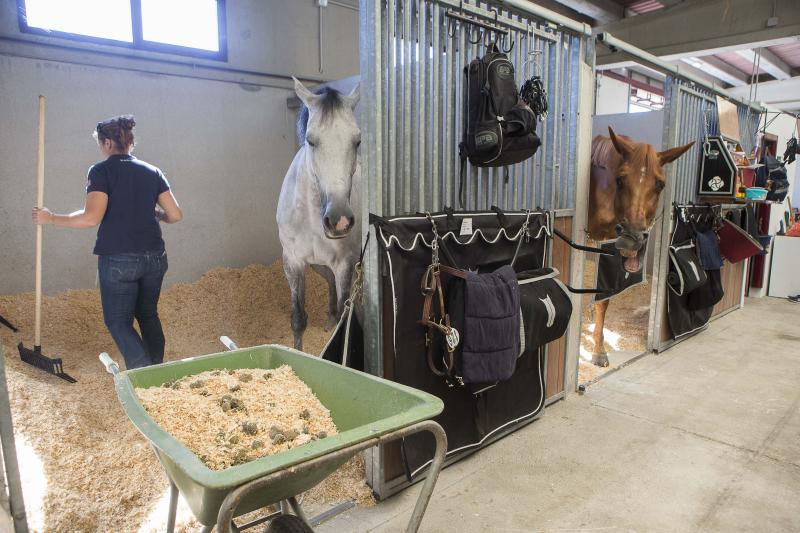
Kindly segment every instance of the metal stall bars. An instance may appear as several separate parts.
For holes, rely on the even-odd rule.
[[[484,53],[494,38],[507,51],[516,70],[518,85],[538,69],[548,93],[550,111],[537,130],[543,144],[534,158],[512,167],[495,169],[466,167],[465,180],[466,209],[487,209],[493,205],[509,210],[542,207],[570,220],[561,222],[576,242],[584,242],[586,199],[575,193],[588,185],[594,53],[590,27],[523,0],[486,1],[472,0],[360,0],[361,89],[364,112],[362,119],[362,210],[364,234],[370,230],[366,222],[370,212],[385,216],[436,210],[458,205],[460,162],[458,149],[463,127],[464,66]],[[376,375],[384,375],[383,354],[381,282],[375,238],[365,259],[365,369]],[[367,464],[369,482],[380,498],[393,492],[383,472],[382,449]],[[574,312],[565,352],[574,352],[577,369],[579,314]],[[582,279],[583,261],[579,254],[563,254],[572,279]],[[561,380],[557,389],[574,390],[576,374],[562,368],[556,378]],[[498,29],[492,30],[446,16],[450,10]],[[572,304],[579,309],[577,296]]]
[[[759,105],[737,97],[718,87],[710,85],[706,81],[676,67],[647,52],[614,37],[608,33],[601,33],[597,40],[614,51],[624,52],[635,61],[666,74],[665,87],[665,108],[663,143],[664,149],[696,141],[695,145],[688,153],[666,168],[667,180],[660,208],[663,215],[651,234],[655,236],[655,262],[652,285],[647,349],[654,351],[662,351],[691,335],[675,340],[671,339],[666,323],[668,255],[666,251],[673,225],[671,202],[688,203],[697,200],[696,181],[699,173],[700,157],[705,130],[704,121],[708,115],[708,134],[715,135],[719,133],[716,97],[721,96],[735,103],[739,109],[739,123],[743,144],[749,142],[745,149],[752,150],[753,140],[753,125],[758,125],[758,118],[763,111]],[[743,291],[739,301],[739,308],[743,301]]]

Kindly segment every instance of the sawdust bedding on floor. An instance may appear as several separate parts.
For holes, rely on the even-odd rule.
[[[619,295],[612,298],[606,312],[605,329],[619,334],[620,338],[616,348],[622,351],[641,352],[646,349],[648,324],[650,305],[651,277],[648,273],[648,281],[644,283],[631,288]],[[581,346],[585,353],[591,353],[595,347],[589,327],[594,324],[593,303],[593,295],[584,295],[582,302],[582,325]],[[579,383],[584,383],[592,380],[608,371],[612,367],[600,368],[581,358],[579,365]],[[596,262],[588,259],[585,264],[584,275],[584,287],[594,287]],[[615,351],[606,338],[605,347],[607,352]]]
[[[32,342],[34,293],[0,297],[0,313],[21,329],[15,334],[0,325],[0,336],[5,349],[9,389],[16,433],[27,440],[41,460],[47,483],[42,506],[44,531],[137,531],[167,489],[167,480],[149,445],[128,420],[119,405],[111,379],[97,359],[99,352],[108,351],[118,362],[122,359],[104,325],[98,290],[75,290],[44,298],[42,342],[44,355],[64,358],[65,371],[79,381],[72,385],[20,362],[16,346],[21,340],[28,347]],[[280,262],[270,266],[252,265],[242,269],[215,268],[194,283],[173,285],[163,291],[159,308],[167,340],[165,360],[222,351],[218,336],[227,335],[243,346],[273,343],[292,345],[289,291]],[[304,497],[308,503],[333,503],[351,498],[366,506],[375,502],[364,480],[363,461],[358,456]],[[318,354],[329,336],[323,329],[327,316],[327,285],[319,276],[309,270],[306,284],[309,325],[304,338],[306,352]],[[188,533],[198,530],[195,523],[181,528]],[[24,478],[27,465],[21,465]]]

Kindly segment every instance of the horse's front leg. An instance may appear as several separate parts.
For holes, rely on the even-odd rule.
[[[595,304],[595,325],[593,335],[594,349],[592,355],[592,363],[597,366],[604,367],[609,366],[609,361],[604,346],[604,335],[603,335],[605,316],[610,300],[607,299]]]
[[[311,265],[313,269],[325,279],[328,284],[329,299],[328,312],[328,320],[324,330],[329,331],[336,325],[339,319],[336,285],[336,281],[333,272],[327,266],[321,265]]]
[[[337,315],[341,317],[344,307],[345,301],[349,298],[353,272],[353,263],[348,261],[342,261],[335,265],[333,269],[334,273],[338,303]]]
[[[304,332],[307,326],[307,322],[308,316],[305,310],[305,283],[304,266],[290,263],[284,256],[284,270],[287,278],[291,293],[292,311],[291,323],[294,339],[294,347],[298,350],[302,350],[303,343],[302,341]]]

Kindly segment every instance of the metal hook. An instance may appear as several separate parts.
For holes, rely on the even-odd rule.
[[[510,47],[507,49],[504,48],[504,44],[506,36],[504,35],[500,37],[501,48],[500,46],[501,50],[504,54],[510,54],[513,50],[516,42],[513,38],[509,39],[510,43]]]
[[[467,36],[467,41],[471,44],[475,45],[481,43],[483,35],[483,31],[480,27],[470,26],[469,28],[469,32]],[[477,30],[478,38],[473,41],[472,38],[472,34],[473,30]]]
[[[534,64],[534,69],[533,76],[539,76],[540,66],[537,57],[543,53],[539,50],[534,50],[527,52],[528,59],[526,59],[523,65],[523,70],[524,72],[530,62]]]
[[[447,27],[447,32],[448,38],[453,38],[455,34],[456,21],[450,18],[448,18]]]

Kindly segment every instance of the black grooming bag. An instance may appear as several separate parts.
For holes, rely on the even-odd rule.
[[[691,239],[675,245],[669,246],[669,255],[673,268],[668,277],[668,281],[671,288],[677,295],[682,295],[689,294],[707,282],[707,276],[696,254],[694,242]]]
[[[518,273],[518,279],[520,290],[520,302],[524,325],[523,344],[524,349],[538,348],[563,336],[568,326],[572,311],[572,304],[567,289],[556,277],[560,274],[556,268],[541,268]]]

